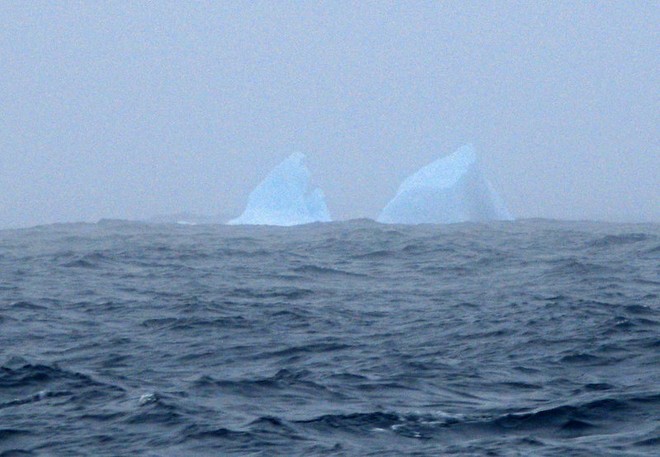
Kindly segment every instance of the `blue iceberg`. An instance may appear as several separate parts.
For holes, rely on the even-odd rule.
[[[310,189],[310,172],[304,164],[305,155],[301,153],[294,153],[271,171],[270,173],[250,194],[246,208],[241,216],[228,222],[233,225],[268,225],[289,226],[317,222],[329,222],[331,219],[322,190],[318,188]]]
[[[514,220],[506,206],[482,172],[474,148],[470,145],[465,145],[449,156],[441,158],[422,168],[403,182],[396,195],[382,211],[377,220],[383,223],[417,224],[424,223],[453,223],[474,221],[505,220]]]

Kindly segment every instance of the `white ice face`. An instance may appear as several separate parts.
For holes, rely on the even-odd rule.
[[[448,223],[495,220],[509,220],[513,219],[502,200],[497,194],[490,183],[482,174],[474,148],[470,145],[465,145],[449,156],[436,160],[403,181],[396,195],[381,212],[378,221],[385,223],[417,224],[422,223]]]
[[[327,222],[331,220],[325,201],[323,192],[318,188],[310,189],[310,172],[304,164],[305,155],[301,153],[294,153],[271,171],[269,175],[253,190],[249,197],[246,209],[241,216],[228,222],[229,224],[270,225],[289,226],[317,222]]]

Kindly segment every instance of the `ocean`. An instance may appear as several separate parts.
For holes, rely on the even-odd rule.
[[[400,226],[357,220],[286,228],[161,224],[102,221],[97,224],[61,224],[0,231],[0,456],[532,456],[660,456],[660,224],[621,224],[535,220],[482,224]]]

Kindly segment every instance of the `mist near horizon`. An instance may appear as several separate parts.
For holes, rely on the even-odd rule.
[[[55,222],[96,221],[102,218],[145,219],[158,215],[186,212],[228,219],[240,215],[252,190],[276,165],[296,151],[304,153],[315,184],[323,190],[333,219],[376,218],[408,175],[468,142],[474,144],[488,176],[516,218],[593,219],[619,221],[660,221],[660,159],[658,139],[658,89],[660,5],[650,2],[607,3],[419,2],[412,4],[381,2],[306,4],[292,2],[98,3],[5,1],[0,8],[0,229]]]

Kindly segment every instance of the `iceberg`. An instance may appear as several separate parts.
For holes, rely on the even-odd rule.
[[[289,226],[317,222],[329,222],[331,219],[322,190],[318,188],[310,189],[310,172],[304,164],[305,155],[301,153],[294,153],[273,169],[270,173],[250,194],[246,208],[241,216],[227,223],[233,225],[268,225]]]
[[[475,222],[493,220],[514,220],[506,206],[486,177],[482,173],[477,155],[472,145],[465,145],[449,156],[441,158],[426,166],[404,180],[395,196],[382,211],[377,221],[384,223],[398,223],[403,224]]]

